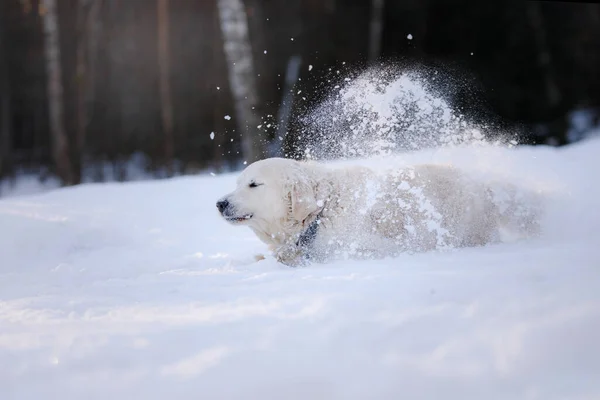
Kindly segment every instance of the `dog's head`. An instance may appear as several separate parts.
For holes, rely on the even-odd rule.
[[[280,158],[270,158],[253,163],[242,172],[237,181],[237,187],[233,192],[219,199],[216,205],[222,217],[232,224],[241,224],[265,231],[270,230],[264,228],[281,226],[285,224],[303,222],[312,214],[318,213],[322,207],[324,199],[319,198],[318,188],[319,184],[314,168],[302,162]]]

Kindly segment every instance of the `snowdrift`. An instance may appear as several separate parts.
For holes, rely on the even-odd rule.
[[[267,251],[248,229],[229,226],[216,214],[215,200],[234,186],[235,175],[178,178],[166,181],[82,186],[0,201],[0,398],[4,400],[41,399],[319,399],[600,399],[600,247],[597,174],[600,169],[600,140],[594,139],[561,149],[543,147],[507,149],[479,146],[410,153],[400,157],[401,162],[452,162],[476,174],[502,176],[522,185],[538,185],[548,192],[542,236],[538,239],[478,248],[410,255],[375,261],[343,261],[292,270],[269,259],[254,263],[253,254]],[[374,159],[360,161],[378,165],[389,162]]]

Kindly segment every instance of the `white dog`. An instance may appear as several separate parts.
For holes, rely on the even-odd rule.
[[[499,240],[501,228],[512,228],[528,235],[536,231],[536,212],[518,201],[515,190],[505,190],[502,204],[495,202],[492,188],[469,178],[454,167],[434,165],[420,165],[380,174],[364,167],[336,168],[324,165],[279,158],[271,158],[250,164],[239,177],[236,190],[217,201],[217,207],[223,217],[231,223],[248,226],[268,245],[280,262],[291,266],[299,265],[310,259],[322,261],[338,256],[358,258],[394,255],[403,251],[423,251],[450,247],[479,246]]]

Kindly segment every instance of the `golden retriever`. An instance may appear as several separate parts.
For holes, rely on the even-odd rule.
[[[537,231],[537,211],[519,199],[515,189],[503,184],[500,197],[497,189],[468,177],[465,173],[453,167],[438,165],[420,165],[379,173],[364,167],[335,167],[314,162],[304,162],[280,158],[270,158],[250,164],[239,176],[236,189],[216,202],[221,216],[232,224],[248,226],[273,252],[278,261],[291,266],[301,265],[309,260],[321,262],[335,258],[365,258],[389,256],[408,251],[413,252],[456,247],[479,246],[500,240],[503,228],[526,236]]]

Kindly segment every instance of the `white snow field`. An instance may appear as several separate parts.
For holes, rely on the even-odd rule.
[[[548,200],[541,238],[477,248],[408,255],[376,261],[341,261],[294,269],[276,263],[272,257],[255,263],[253,256],[267,250],[247,228],[230,226],[217,215],[215,201],[233,188],[236,174],[120,184],[90,184],[29,196],[13,197],[0,201],[0,400],[251,399],[600,399],[600,149],[600,139],[592,139],[560,149],[546,147],[505,149],[478,147],[419,152],[403,157],[403,161],[453,162],[476,175],[499,174],[515,182],[544,189]]]

